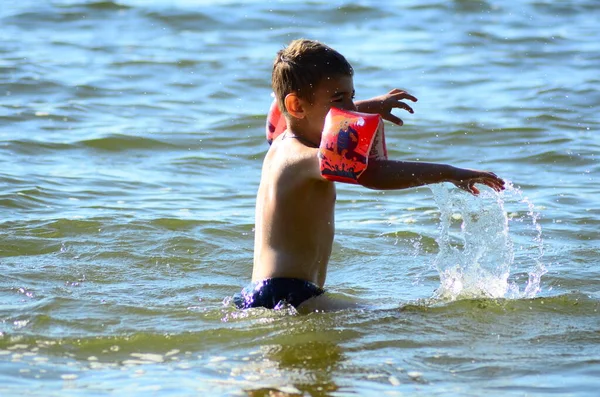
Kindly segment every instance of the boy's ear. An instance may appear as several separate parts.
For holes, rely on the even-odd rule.
[[[295,93],[287,94],[284,100],[287,112],[293,117],[301,119],[305,117],[305,113],[303,108],[301,99]]]

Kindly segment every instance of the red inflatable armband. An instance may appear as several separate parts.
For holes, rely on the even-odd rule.
[[[380,115],[362,113],[331,108],[326,118],[320,145],[319,152],[321,175],[328,180],[357,184],[359,176],[367,169],[370,159],[387,159],[387,151],[385,142],[383,122]]]
[[[285,117],[282,114],[277,104],[277,100],[274,100],[271,105],[267,118],[266,129],[266,138],[269,145],[272,143],[275,138],[287,129]]]

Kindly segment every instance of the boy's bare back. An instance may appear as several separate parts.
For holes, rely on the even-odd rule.
[[[255,234],[253,281],[276,277],[295,278],[309,281],[323,288],[325,281],[327,264],[331,253],[334,234],[334,208],[336,192],[334,183],[321,178],[319,171],[318,156],[318,149],[308,146],[290,132],[286,132],[274,141],[264,160],[260,185],[257,196]]]

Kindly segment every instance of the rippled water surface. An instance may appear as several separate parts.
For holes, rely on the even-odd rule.
[[[351,396],[410,395],[595,395],[600,386],[599,165],[600,8],[596,0],[455,1],[167,1],[7,0],[0,8],[0,396],[152,395]],[[337,297],[361,301],[373,309],[299,315],[290,310],[237,312],[228,299],[250,280],[255,196],[265,151],[264,120],[270,101],[270,68],[275,52],[297,37],[320,39],[343,53],[354,66],[357,98],[368,98],[400,86],[418,97],[414,115],[402,114],[405,126],[386,125],[386,140],[392,158],[452,163],[459,166],[493,170],[512,184],[499,196],[488,190],[476,199],[445,185],[385,193],[347,185],[338,185],[336,238],[326,287]]]

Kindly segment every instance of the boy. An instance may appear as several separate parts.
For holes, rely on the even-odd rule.
[[[252,283],[233,299],[239,308],[261,307],[274,308],[283,301],[302,311],[337,309],[345,307],[342,303],[333,301],[323,290],[334,237],[334,209],[336,191],[334,183],[324,178],[320,172],[319,147],[326,116],[331,107],[366,113],[378,113],[385,119],[401,126],[403,121],[390,112],[395,107],[413,113],[413,109],[401,100],[418,101],[412,95],[397,89],[379,97],[354,103],[353,69],[343,56],[334,50],[318,42],[307,40],[296,40],[278,53],[273,66],[272,83],[277,103],[286,120],[287,129],[274,140],[264,159],[256,207],[254,259]],[[442,182],[451,182],[460,188],[477,195],[479,191],[473,184],[482,183],[499,192],[505,183],[493,173],[459,168],[441,164],[373,159],[358,180],[359,184],[372,189],[401,189]]]

